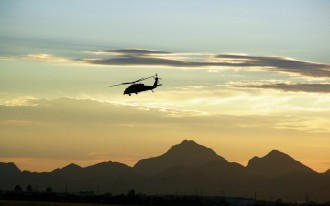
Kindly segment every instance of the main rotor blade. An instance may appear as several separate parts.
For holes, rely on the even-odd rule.
[[[144,77],[132,82],[127,82],[115,85],[112,85],[108,87],[112,87],[119,86],[129,84],[133,84],[147,79],[154,78],[155,78],[155,75],[157,78],[157,74],[152,76],[146,77]]]
[[[133,82],[131,83],[134,83],[139,82],[153,77],[155,76],[151,76],[149,77],[145,77],[137,80]]]
[[[130,82],[126,82],[128,83],[123,83],[115,85],[112,85],[108,87],[122,86],[120,85],[133,84]]]
[[[111,87],[121,86],[123,84],[118,84],[116,85],[112,85],[108,87]]]

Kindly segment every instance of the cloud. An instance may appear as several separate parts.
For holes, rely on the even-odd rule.
[[[297,115],[243,115],[239,114],[235,115],[214,114],[206,115],[197,115],[193,112],[173,108],[144,106],[131,104],[121,104],[113,102],[98,101],[90,99],[61,98],[51,99],[26,99],[20,98],[20,104],[16,104],[13,100],[11,106],[5,105],[0,106],[0,135],[1,139],[0,150],[0,160],[5,158],[17,161],[16,157],[37,159],[35,168],[39,168],[43,158],[47,160],[58,161],[58,165],[64,165],[72,161],[86,165],[105,160],[112,160],[134,164],[136,160],[157,154],[166,149],[165,145],[175,142],[182,138],[199,138],[204,141],[221,141],[225,145],[229,145],[225,142],[244,142],[244,146],[253,148],[256,142],[261,145],[269,143],[269,138],[274,137],[278,141],[282,136],[286,145],[288,141],[296,142],[296,138],[310,137],[311,133],[325,137],[329,136],[329,120],[325,117],[329,116],[329,112],[320,112],[319,116],[301,117],[301,111],[297,111]],[[23,164],[32,160],[23,159],[20,164]],[[48,165],[50,169],[54,167],[55,161]],[[325,142],[326,138],[319,138],[318,140]],[[216,105],[218,109],[223,106]],[[286,135],[290,136],[289,141]],[[238,101],[242,103],[244,99]]]
[[[105,53],[113,56],[111,57],[92,59],[82,59],[81,61],[87,62],[92,64],[113,65],[148,65],[161,66],[184,67],[201,67],[199,68],[208,67],[238,67],[242,69],[256,68],[260,70],[269,71],[285,72],[298,75],[316,77],[330,77],[330,65],[312,62],[298,60],[282,57],[270,57],[254,56],[231,54],[200,54],[198,59],[193,53],[189,53],[189,55],[182,53],[176,53],[164,51],[132,49],[121,50],[114,50],[96,51],[95,54]],[[184,59],[179,57],[184,56]]]
[[[0,102],[0,111],[3,117],[0,120],[6,120],[9,124],[13,120],[18,121],[30,121],[45,122],[49,121],[54,122],[88,123],[92,118],[94,123],[107,123],[119,125],[136,125],[140,123],[146,123],[151,124],[156,123],[162,120],[170,118],[202,116],[208,115],[208,113],[203,111],[184,109],[180,109],[161,106],[138,105],[133,103],[128,103],[108,102],[89,99],[71,98],[67,97],[51,99],[39,99],[28,97],[18,97],[20,98]],[[143,116],[143,121],[140,120]],[[8,122],[7,120],[12,120]]]
[[[302,92],[323,93],[330,93],[330,83],[308,83],[310,84],[304,83],[252,83],[231,82],[231,83],[225,85],[232,87],[249,88],[254,88],[273,89],[292,92]]]
[[[70,59],[59,57],[58,57],[51,55],[43,53],[36,53],[34,54],[28,54],[26,57],[27,59],[32,60],[42,61],[49,62],[55,62],[59,63],[64,62],[69,62],[70,60]]]
[[[330,64],[325,64],[305,61],[282,57],[276,57],[272,56],[268,57],[264,56],[254,56],[235,54],[223,54],[201,53],[180,53],[156,50],[134,49],[120,49],[116,50],[104,50],[88,51],[94,56],[90,58],[71,58],[73,59],[52,56],[48,54],[31,54],[27,55],[27,59],[54,62],[71,62],[92,64],[99,65],[136,66],[164,66],[188,69],[206,69],[213,72],[217,70],[230,69],[253,71],[265,71],[284,72],[292,75],[308,77],[326,78],[330,78]],[[96,58],[95,55],[102,55]]]
[[[98,124],[117,127],[128,127],[145,126],[149,127],[171,125],[174,127],[186,128],[191,128],[191,125],[201,125],[213,127],[217,130],[223,125],[224,128],[231,127],[235,128],[241,125],[256,125],[272,127],[278,114],[268,115],[255,115],[251,114],[239,115],[235,115],[212,113],[208,113],[203,111],[173,108],[169,107],[141,105],[126,103],[107,102],[88,99],[79,99],[67,98],[45,99],[28,99],[25,101],[26,105],[1,105],[0,108],[1,115],[0,122],[7,126],[11,125],[16,126],[24,125],[26,123],[43,124],[48,123],[55,126],[59,123],[64,124],[77,125],[79,126],[89,124],[96,125]],[[290,117],[281,117],[286,123],[291,121]],[[231,121],[231,126],[225,124]],[[275,119],[266,117],[276,116]],[[264,120],[268,118],[269,124]],[[255,124],[252,122],[258,122]]]
[[[106,54],[122,56],[130,56],[128,55],[135,56],[142,56],[156,54],[171,54],[172,52],[163,51],[155,50],[137,49],[118,49],[116,50],[104,50],[88,51],[88,52],[96,54]]]
[[[29,96],[22,96],[20,97],[12,99],[9,99],[0,101],[0,106],[36,106],[36,103],[35,105],[34,100],[36,100],[36,98]]]
[[[158,58],[154,57],[131,56],[122,56],[124,57],[116,58],[92,59],[87,59],[82,61],[84,61],[92,64],[111,65],[137,65],[144,66],[142,65],[155,66],[163,66],[182,67],[199,67],[210,66],[214,66],[217,64],[212,64],[204,62],[184,61],[175,60]]]
[[[133,49],[123,49],[119,50],[101,50],[93,51],[90,53],[99,54],[106,54],[110,56],[105,58],[80,59],[78,60],[85,62],[93,64],[110,65],[126,65],[130,66],[135,65],[161,66],[182,67],[200,67],[216,65],[210,62],[198,61],[192,59],[194,58],[189,58],[190,56],[194,56],[194,54],[187,55],[186,53],[183,54],[164,51],[155,50]],[[185,60],[178,60],[183,59]]]
[[[243,67],[254,66],[262,67],[267,70],[285,72],[294,73],[299,74],[304,76],[321,77],[330,77],[330,65],[312,62],[296,60],[290,58],[278,57],[267,57],[255,56],[239,55],[221,54],[216,56],[216,58],[225,59],[233,59],[237,60],[242,61],[239,65]]]

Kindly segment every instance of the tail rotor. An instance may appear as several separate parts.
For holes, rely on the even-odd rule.
[[[156,72],[154,76],[153,75],[154,79],[155,79],[159,80],[163,78],[159,78]]]

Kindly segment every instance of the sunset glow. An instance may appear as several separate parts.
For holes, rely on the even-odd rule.
[[[138,160],[163,154],[173,145],[189,139],[211,148],[229,161],[245,164],[255,156],[263,156],[274,149],[284,152],[320,173],[330,169],[330,23],[330,3],[324,0],[308,1],[303,0],[265,2],[260,0],[246,1],[97,1],[82,2],[78,1],[5,1],[0,3],[0,162],[15,162],[21,170],[40,171],[51,171],[73,162],[83,167],[108,160],[120,162],[133,166]],[[114,87],[108,86],[155,75],[159,75],[162,86],[155,89],[154,94],[150,91],[131,96],[123,95],[126,86]],[[148,86],[154,83],[152,78],[142,82]]]

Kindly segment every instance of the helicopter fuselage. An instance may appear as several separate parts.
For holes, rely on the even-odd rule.
[[[162,86],[162,84],[158,84],[160,79],[162,79],[157,76],[157,72],[155,75],[138,79],[138,80],[131,82],[126,82],[119,84],[109,86],[109,87],[113,87],[118,86],[130,84],[130,86],[129,86],[125,89],[123,94],[126,95],[126,94],[130,96],[134,93],[137,94],[141,92],[152,90],[151,91],[154,92],[153,89],[157,88],[158,86]],[[150,78],[154,78],[154,80],[155,80],[153,85],[145,85],[141,83],[137,83],[143,81]]]
[[[137,94],[141,92],[148,91],[153,89],[157,87],[153,86],[147,86],[141,83],[139,84],[133,84],[126,88],[124,92],[124,95],[126,95],[126,94],[130,96],[133,93]]]
[[[161,84],[158,84],[158,79],[160,78],[155,78],[155,81],[153,86],[147,86],[141,83],[135,84],[133,84],[126,88],[123,94],[126,95],[126,94],[130,96],[132,95],[130,94],[138,94],[138,93],[151,90],[153,93],[153,88],[154,90],[157,86],[161,86]]]

